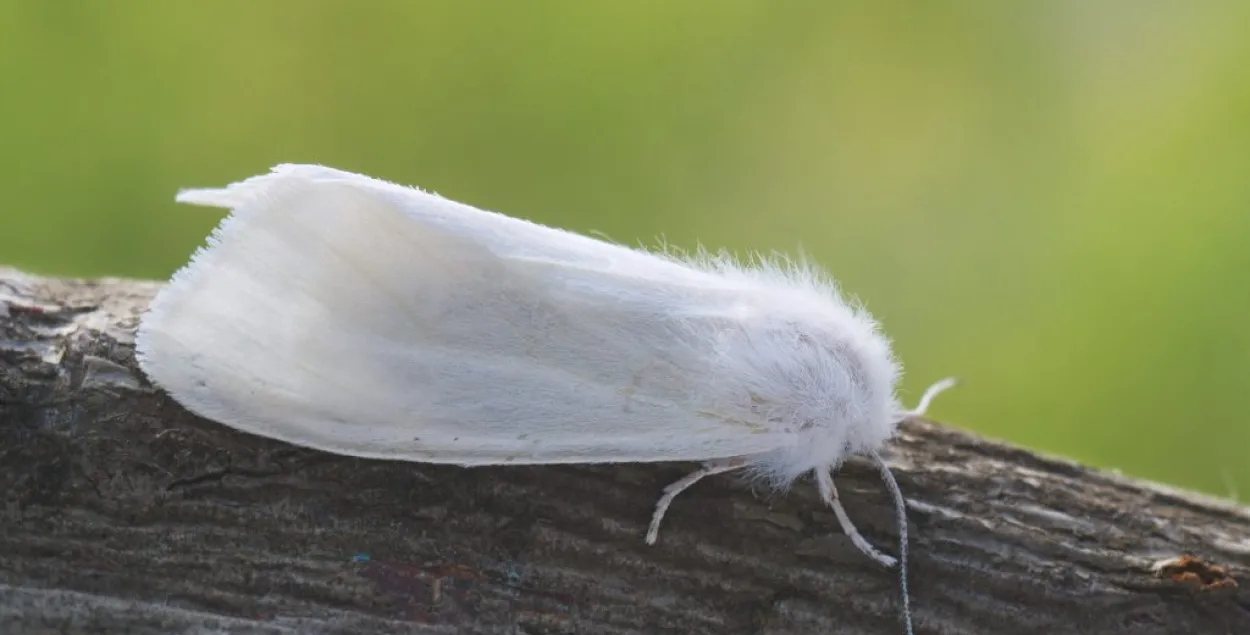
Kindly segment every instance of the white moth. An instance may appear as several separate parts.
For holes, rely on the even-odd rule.
[[[887,567],[896,564],[861,537],[840,502],[830,473],[851,455],[864,454],[878,462],[900,516],[901,559],[907,556],[903,497],[878,452],[905,417],[922,414],[935,394],[953,382],[935,383],[912,411],[901,408],[894,395],[901,369],[870,315],[842,299],[832,281],[804,263],[767,259],[745,267],[724,255],[687,258],[640,251],[460,204],[422,191],[320,166],[284,165],[226,188],[182,191],[177,201],[232,209],[208,243],[156,298],[137,331],[138,360],[151,379],[191,412],[244,431],[342,455],[464,465],[701,461],[703,467],[667,487],[654,512],[645,542],[654,544],[665,511],[676,496],[705,476],[742,469],[780,488],[813,471],[821,495],[857,548]],[[904,563],[901,569],[907,630],[911,632]]]

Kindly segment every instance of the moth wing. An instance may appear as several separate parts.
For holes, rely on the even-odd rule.
[[[695,460],[770,451],[781,443],[775,432],[702,410],[700,398],[711,391],[709,335],[724,317],[714,307],[731,300],[731,294],[701,286],[704,273],[654,256],[465,206],[423,192],[324,168],[291,167],[221,190],[194,190],[179,199],[234,209],[205,247],[156,299],[140,328],[136,346],[143,366],[152,379],[192,412],[248,432],[346,455],[464,464]],[[672,301],[705,297],[708,311],[674,311]]]
[[[706,286],[719,284],[716,276],[662,256],[591,238],[586,236],[475,208],[416,189],[357,174],[318,165],[283,164],[275,167],[269,174],[253,177],[220,189],[197,189],[180,191],[178,202],[239,210],[245,202],[267,195],[279,183],[292,181],[305,184],[338,182],[390,196],[400,201],[405,215],[415,218],[446,237],[459,237],[485,248],[503,258],[531,259],[604,270],[629,271],[633,276],[656,277]]]

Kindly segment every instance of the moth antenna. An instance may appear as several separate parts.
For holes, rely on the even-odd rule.
[[[899,413],[900,420],[912,417],[921,416],[925,415],[929,406],[937,395],[956,385],[957,379],[953,377],[949,377],[938,381],[931,385],[923,394],[916,407],[910,410]]]
[[[886,463],[879,453],[873,451],[870,456],[878,466],[883,480],[894,502],[898,525],[900,544],[898,558],[898,565],[902,604],[901,613],[906,635],[914,635],[910,605],[907,574],[908,556],[908,542],[906,508],[906,502],[894,476]]]

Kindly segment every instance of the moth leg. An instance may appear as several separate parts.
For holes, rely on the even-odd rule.
[[[739,458],[734,458],[707,462],[699,469],[666,487],[663,495],[658,501],[645,540],[648,545],[652,545],[656,542],[660,525],[665,513],[676,496],[705,477],[738,469],[745,465],[745,461]]]
[[[817,469],[815,475],[821,496],[825,503],[831,507],[838,519],[842,529],[856,547],[866,555],[886,567],[893,567],[896,563],[895,558],[882,553],[874,547],[859,533],[841,504],[832,476],[828,469]]]

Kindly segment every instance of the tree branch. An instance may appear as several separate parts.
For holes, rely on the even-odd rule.
[[[8,633],[91,632],[142,633],[467,633],[880,634],[900,632],[896,572],[880,568],[851,546],[806,479],[786,494],[769,495],[730,477],[710,478],[676,500],[655,548],[641,540],[661,488],[691,469],[677,464],[597,466],[462,468],[339,457],[246,435],[189,414],[147,383],[135,365],[131,341],[138,317],[159,285],[132,281],[43,279],[0,268],[0,631]],[[1234,581],[1250,579],[1250,512],[1227,503],[1091,470],[926,422],[905,423],[893,450],[895,470],[911,506],[913,604],[918,634],[1116,634],[1250,633],[1250,593]],[[852,461],[837,478],[848,512],[870,540],[892,553],[897,539],[889,499],[870,465]],[[1197,557],[1152,569],[1152,564],[1184,554]]]

